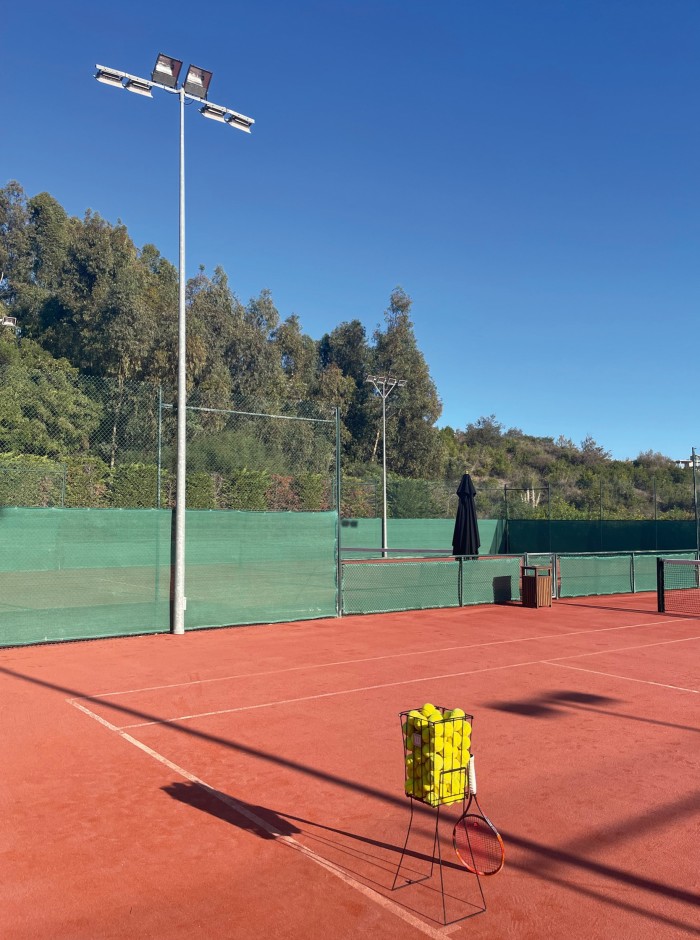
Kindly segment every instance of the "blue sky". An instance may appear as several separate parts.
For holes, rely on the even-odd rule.
[[[77,0],[54,4],[44,0],[5,11],[0,184],[16,178],[30,195],[47,189],[75,216],[92,208],[111,221],[123,220],[137,245],[151,242],[177,264],[178,132],[177,98],[157,91],[151,101],[103,86],[93,80],[95,62],[148,78],[159,51],[214,71],[209,99],[256,118],[252,136],[202,118],[193,106],[187,112],[187,274],[222,264],[242,301],[269,287],[282,317],[297,313],[304,331],[316,339],[343,321],[359,317],[371,336],[397,284],[412,296],[415,332],[444,405],[441,423],[459,428],[491,412],[508,428],[579,441],[590,434],[617,458],[631,458],[649,448],[679,459],[700,445],[695,358],[700,291],[700,56],[700,5],[694,0],[444,0],[440,4],[404,0],[243,0],[237,3],[93,3]]]

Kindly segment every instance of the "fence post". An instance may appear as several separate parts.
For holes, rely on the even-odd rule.
[[[505,553],[508,554],[510,549],[509,538],[509,524],[508,501],[508,487],[506,483],[504,487],[505,521]]]
[[[162,386],[159,382],[158,389],[158,429],[157,452],[157,508],[161,509],[161,474],[162,452]]]

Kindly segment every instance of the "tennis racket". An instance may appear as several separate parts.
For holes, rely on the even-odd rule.
[[[474,758],[472,754],[468,766],[469,800],[465,811],[455,824],[453,831],[453,843],[456,854],[464,866],[474,874],[489,876],[497,873],[503,868],[505,856],[503,841],[495,827],[482,811],[476,795],[477,791]],[[473,801],[478,812],[470,812]]]

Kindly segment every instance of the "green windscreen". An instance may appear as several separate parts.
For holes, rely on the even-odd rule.
[[[46,509],[0,508],[0,646],[168,631],[170,623],[172,512],[165,510]],[[280,513],[190,510],[186,515],[186,628],[304,619],[336,615],[336,513]]]
[[[633,591],[632,570],[632,556],[628,554],[605,556],[588,555],[572,556],[563,555],[558,558],[560,580],[560,597],[629,593]]]
[[[696,529],[694,520],[582,520],[510,519],[508,523],[508,551],[515,553],[553,552],[558,553],[593,553],[653,551],[684,551],[696,546]]]
[[[0,645],[20,645],[39,642],[166,631],[169,627],[170,564],[170,535],[171,513],[157,510],[94,510],[86,509],[0,508]]]
[[[272,622],[335,616],[337,598],[335,553],[337,518],[336,512],[295,512],[191,511],[187,513],[186,564],[186,628]]]
[[[400,561],[385,560],[348,562],[343,565],[343,612],[347,614],[356,613],[371,613],[459,606],[459,562],[438,560],[430,561]]]
[[[657,587],[657,559],[660,557],[668,557],[692,560],[697,556],[695,552],[661,552],[652,554],[638,555],[634,556],[635,589],[637,592],[644,591],[656,591]]]
[[[503,603],[520,598],[520,557],[497,557],[458,561],[435,560],[405,561],[399,562],[388,560],[347,562],[343,564],[342,592],[344,613],[371,613],[497,603]]]
[[[694,552],[652,552],[643,554],[631,552],[605,555],[560,555],[558,559],[559,583],[559,597],[569,597],[652,591],[656,590],[656,560],[659,556],[692,559],[696,556]]]
[[[462,605],[503,603],[520,598],[521,557],[501,556],[500,557],[480,558],[476,560],[464,560],[462,578]]]
[[[452,540],[455,523],[454,519],[398,519],[388,518],[387,523],[387,546],[393,549],[429,549],[452,553]],[[341,523],[341,551],[351,548],[380,548],[382,544],[381,537],[381,518],[344,518]],[[497,554],[503,550],[503,540],[504,524],[503,520],[479,519],[480,554]],[[363,556],[353,552],[343,556],[351,559]]]

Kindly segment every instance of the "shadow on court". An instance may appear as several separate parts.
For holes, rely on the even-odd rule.
[[[668,727],[700,734],[700,728],[603,708],[602,705],[611,705],[621,700],[587,693],[568,691],[553,691],[522,701],[500,701],[485,703],[484,707],[525,717],[542,718],[563,718],[571,716],[571,711],[581,711],[664,727]]]
[[[160,788],[174,799],[193,808],[219,819],[242,830],[250,832],[264,839],[273,840],[281,835],[290,836],[301,831],[285,818],[280,816],[264,807],[252,805],[231,797],[223,792],[195,783],[173,783]]]

